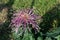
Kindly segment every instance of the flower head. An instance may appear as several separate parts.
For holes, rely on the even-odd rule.
[[[18,28],[22,26],[24,30],[25,29],[28,27],[29,27],[30,29],[29,24],[31,24],[33,29],[38,31],[39,29],[39,28],[38,24],[36,20],[40,19],[42,17],[33,13],[33,9],[24,9],[22,10],[21,10],[16,13],[14,13],[11,21],[11,26],[16,28],[15,31],[18,32]]]

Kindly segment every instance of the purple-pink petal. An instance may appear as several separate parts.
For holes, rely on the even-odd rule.
[[[40,16],[33,13],[33,9],[23,9],[25,10],[21,10],[16,13],[14,13],[11,21],[12,25],[13,26],[17,27],[16,30],[17,33],[19,27],[22,26],[23,26],[23,28],[29,27],[30,26],[26,24],[32,24],[32,28],[36,29],[37,31],[39,28],[39,27],[36,21],[36,20],[40,18]]]

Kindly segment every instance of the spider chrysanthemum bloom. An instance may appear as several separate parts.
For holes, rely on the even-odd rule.
[[[17,33],[19,28],[22,27],[23,27],[23,31],[24,30],[28,27],[28,31],[30,27],[28,26],[31,24],[33,29],[36,31],[38,31],[40,29],[38,25],[37,20],[41,18],[41,16],[39,16],[33,13],[33,9],[25,9],[21,10],[16,13],[14,13],[11,21],[11,27],[15,27],[16,34]]]

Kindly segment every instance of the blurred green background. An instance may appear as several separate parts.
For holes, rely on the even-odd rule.
[[[11,36],[12,32],[11,34],[11,30],[12,29],[8,28],[10,21],[11,16],[12,16],[13,11],[15,11],[26,8],[30,8],[31,6],[32,4],[34,11],[34,12],[42,16],[43,20],[39,25],[42,29],[41,33],[42,31],[43,35],[45,33],[46,34],[48,32],[52,33],[54,37],[55,32],[54,34],[55,30],[57,34],[58,33],[59,33],[60,28],[57,32],[56,29],[58,29],[60,26],[60,0],[34,0],[34,2],[33,6],[32,3],[33,0],[0,0],[0,23],[4,23],[0,25],[0,40],[14,40],[16,39],[12,39],[18,36],[15,34],[14,37]],[[34,38],[31,36],[33,36],[32,34],[28,34],[26,31],[24,38],[22,40],[33,40],[37,37],[34,37]],[[45,36],[37,36],[38,37],[37,38],[38,39],[35,39],[36,40],[43,40],[45,39],[41,38]],[[53,38],[55,38],[58,40],[60,40],[60,35],[58,35]],[[52,40],[50,37],[46,37],[46,39],[45,40],[50,40],[48,39]],[[17,38],[16,40],[20,40],[22,39]],[[40,35],[38,34],[34,35],[36,36],[37,35]],[[4,15],[5,14],[7,15]],[[6,19],[6,17],[7,17],[7,18]],[[55,39],[53,39],[53,40],[54,40]]]

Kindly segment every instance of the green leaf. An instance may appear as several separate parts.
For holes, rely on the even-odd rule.
[[[36,40],[42,40],[42,37],[38,37],[38,39]]]
[[[32,37],[32,33],[29,33],[27,29],[24,34],[24,36],[22,40],[34,40],[33,35]]]

